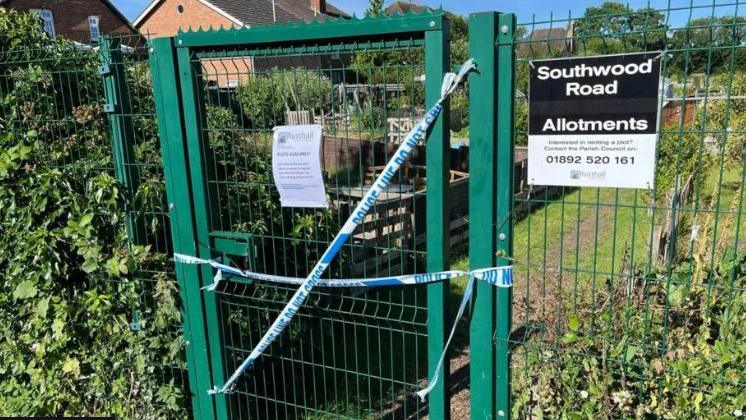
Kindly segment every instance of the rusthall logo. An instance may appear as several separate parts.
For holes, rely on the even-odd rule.
[[[606,172],[604,171],[602,172],[590,171],[570,170],[570,178],[574,180],[586,179],[590,179],[601,180],[606,179]]]
[[[292,132],[284,131],[280,131],[276,133],[277,137],[277,143],[278,147],[283,147],[285,148],[290,147],[290,143],[306,143],[314,141],[314,132],[312,131]]]

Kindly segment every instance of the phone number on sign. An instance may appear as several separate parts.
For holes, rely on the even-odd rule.
[[[635,163],[635,157],[619,156],[612,157],[606,156],[585,156],[584,160],[582,156],[564,155],[555,156],[550,155],[546,157],[546,162],[550,164],[579,164],[583,163],[588,164],[610,164],[610,163],[622,165],[631,165]]]

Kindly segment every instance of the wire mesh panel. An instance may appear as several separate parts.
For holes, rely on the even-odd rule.
[[[111,231],[103,232],[100,237],[118,238],[117,243],[102,244],[92,255],[118,254],[120,242],[142,257],[136,266],[105,266],[105,259],[83,269],[91,280],[80,273],[64,273],[54,279],[64,291],[54,289],[39,293],[39,298],[56,299],[63,297],[79,302],[84,291],[87,297],[102,295],[108,308],[105,318],[84,320],[95,315],[76,315],[65,328],[80,334],[84,325],[116,325],[126,331],[101,344],[113,349],[124,347],[121,340],[132,340],[142,352],[137,358],[113,369],[118,376],[124,371],[148,373],[127,385],[142,399],[141,403],[127,405],[123,410],[136,406],[141,416],[188,415],[188,386],[183,358],[183,344],[179,301],[172,268],[167,256],[172,253],[160,155],[144,39],[137,35],[102,39],[101,46],[94,47],[60,39],[49,40],[32,47],[0,46],[0,136],[32,145],[33,154],[40,154],[43,168],[28,168],[29,179],[40,174],[62,177],[67,186],[61,201],[75,202],[77,193],[100,204],[111,199],[118,214],[111,221]],[[40,208],[40,230],[51,232],[55,229],[46,202]],[[100,383],[97,397],[103,401],[123,391]],[[80,255],[58,255],[64,264],[76,264]],[[116,150],[118,145],[128,147],[132,153],[126,158]],[[139,179],[139,183],[127,184],[121,174]],[[91,210],[90,203],[74,203],[81,208]],[[83,370],[96,361],[80,361]],[[74,233],[65,233],[61,238],[69,241]],[[78,392],[83,394],[91,389],[81,386]],[[101,287],[100,279],[114,284]],[[107,197],[104,192],[114,190],[114,197]],[[50,244],[49,249],[64,248],[56,244]],[[94,353],[97,349],[86,348],[80,350]],[[110,363],[122,354],[112,354]],[[52,187],[43,193],[51,195]],[[99,376],[85,371],[84,375]],[[81,338],[80,347],[87,342]]]
[[[743,2],[663,8],[590,7],[584,15],[524,22],[514,42],[518,57],[516,102],[516,138],[515,262],[517,269],[514,303],[513,412],[524,416],[588,415],[597,417],[665,415],[686,417],[698,413],[706,417],[738,413],[743,405],[743,363],[732,358],[735,341],[743,340],[742,304],[744,296],[743,163],[746,73]],[[663,50],[663,62],[659,103],[661,117],[654,190],[533,186],[526,177],[525,150],[528,115],[526,99],[529,61],[533,59]]]
[[[388,143],[387,118],[419,117],[424,111],[423,84],[415,79],[423,73],[422,65],[387,64],[380,49],[364,53],[286,54],[268,48],[243,57],[232,51],[219,58],[193,58],[199,68],[207,123],[203,132],[211,147],[205,150],[213,230],[215,239],[244,237],[240,253],[224,250],[223,255],[239,266],[277,275],[305,278],[398,145]],[[231,398],[231,418],[294,418],[328,414],[352,418],[385,416],[396,412],[411,415],[421,407],[410,395],[426,372],[425,307],[424,288],[391,288],[382,291],[346,290],[316,292],[283,337],[266,353],[261,362],[239,386],[237,395]],[[424,271],[424,169],[413,163],[399,174],[338,258],[330,265],[325,278],[375,277]],[[281,207],[272,175],[271,156],[273,126],[301,124],[322,124],[322,167],[330,208],[322,209]],[[232,372],[254,347],[296,288],[268,285],[230,283],[218,292],[227,371]],[[403,41],[399,54],[422,55],[422,48]]]
[[[426,98],[426,37],[422,29],[441,31],[442,15],[372,19],[356,27],[354,22],[308,23],[306,33],[293,26],[179,34],[176,39],[187,120],[193,109],[197,121],[186,122],[197,229],[203,256],[220,257],[234,266],[270,274],[305,278],[416,121],[424,115]],[[423,416],[425,406],[412,393],[425,383],[428,365],[428,317],[426,287],[416,286],[403,288],[315,290],[291,324],[226,397],[226,415],[231,418],[308,418],[331,416],[343,418],[406,418]],[[424,145],[419,145],[323,275],[327,279],[374,277],[426,272],[427,227],[426,200],[429,187]],[[245,359],[291,297],[296,288],[231,278],[206,297],[207,326],[211,350],[219,355],[212,362],[215,378],[228,377]],[[273,128],[280,125],[321,125],[322,131],[320,162],[329,208],[282,208],[272,173]],[[439,88],[447,57],[445,49],[430,54],[443,64],[430,73]],[[454,170],[448,178],[453,182],[436,188],[464,189],[465,174]],[[464,217],[465,211],[454,206],[453,218]],[[337,37],[325,32],[325,25],[340,31]],[[463,224],[455,223],[453,228],[463,230]]]
[[[161,403],[180,407],[183,415],[190,414],[189,396],[191,392],[186,370],[182,318],[182,300],[170,259],[173,249],[160,142],[152,90],[152,80],[149,67],[147,41],[143,35],[114,35],[103,38],[97,52],[99,60],[97,75],[99,80],[103,79],[101,108],[105,116],[109,135],[105,139],[113,157],[114,173],[123,184],[126,231],[133,246],[146,246],[150,255],[136,270],[134,279],[139,289],[140,301],[131,311],[130,328],[136,331],[146,331],[149,327],[158,331],[150,346],[163,349],[159,360],[153,361],[155,374],[163,381]]]

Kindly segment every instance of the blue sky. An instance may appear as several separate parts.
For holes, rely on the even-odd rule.
[[[436,7],[441,6],[448,10],[461,14],[490,10],[507,11],[517,14],[519,22],[530,22],[533,14],[537,20],[547,19],[553,11],[555,19],[562,19],[567,18],[571,12],[573,17],[580,16],[588,5],[600,5],[603,1],[593,0],[515,0],[511,1],[497,0],[488,1],[482,0],[421,0],[420,3]],[[630,0],[626,2],[632,8],[644,7],[648,4],[658,9],[665,8],[670,3],[672,8],[687,7],[690,3],[696,6],[711,6],[714,0]],[[146,6],[151,0],[113,0],[113,3],[132,21]],[[359,15],[368,7],[368,0],[330,0],[333,4],[350,13],[354,12]],[[677,25],[683,24],[688,19],[688,10],[672,12],[670,18],[672,24]],[[694,10],[694,16],[709,16],[713,10],[709,7]],[[733,14],[733,7],[716,8],[715,15]],[[730,0],[716,0],[717,3],[735,3]],[[746,6],[742,6],[738,14],[746,14]],[[385,5],[389,4],[394,0],[386,0]]]

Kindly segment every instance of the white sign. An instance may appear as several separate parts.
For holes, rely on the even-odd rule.
[[[274,181],[280,195],[282,207],[304,207],[327,208],[328,204],[321,169],[321,149],[322,129],[321,125],[295,125],[291,126],[278,126],[274,128],[274,134],[272,152],[272,168]]]
[[[529,183],[536,185],[580,186],[652,189],[654,183],[659,101],[660,53],[645,53],[532,61],[530,71],[528,173]]]

